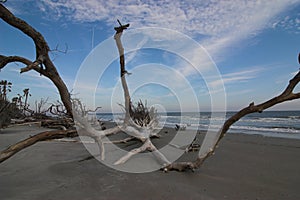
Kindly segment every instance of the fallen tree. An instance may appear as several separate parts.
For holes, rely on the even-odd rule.
[[[115,27],[116,32],[114,36],[119,53],[120,67],[120,76],[124,95],[125,103],[124,109],[125,111],[125,115],[124,120],[122,124],[116,127],[102,131],[98,131],[91,126],[84,117],[81,104],[80,102],[74,102],[73,111],[75,121],[84,129],[86,134],[93,138],[98,145],[101,152],[101,159],[104,160],[105,158],[105,150],[103,140],[103,138],[107,136],[112,134],[116,134],[121,131],[123,131],[130,136],[123,141],[128,140],[133,137],[142,142],[143,144],[141,147],[133,149],[114,163],[116,166],[125,162],[133,156],[139,153],[147,150],[153,152],[156,157],[161,161],[161,164],[170,163],[165,156],[158,151],[151,141],[150,137],[157,137],[157,131],[154,131],[157,125],[157,120],[155,116],[149,113],[154,113],[153,109],[148,110],[140,101],[137,107],[134,107],[132,104],[130,95],[126,80],[126,75],[128,73],[125,67],[125,62],[124,49],[121,41],[121,37],[123,33],[129,26],[130,24],[122,25],[118,19],[119,27]],[[143,115],[139,114],[143,113]]]
[[[125,67],[124,49],[121,40],[122,33],[129,27],[129,24],[123,25],[118,21],[120,26],[115,28],[116,32],[114,39],[116,40],[116,44],[119,51],[121,78],[125,102],[125,115],[124,122],[119,127],[119,129],[111,130],[113,129],[108,129],[106,133],[96,130],[85,121],[85,119],[76,114],[75,114],[77,122],[92,136],[99,145],[99,149],[101,149],[101,159],[105,159],[105,150],[102,139],[106,136],[118,133],[118,131],[123,131],[142,142],[141,146],[130,151],[113,164],[118,165],[124,163],[133,156],[144,151],[151,151],[153,154],[161,164],[162,168],[165,172],[173,170],[184,171],[188,169],[193,170],[199,168],[206,159],[212,155],[213,155],[219,143],[232,125],[246,115],[255,112],[260,112],[273,106],[280,103],[300,98],[300,92],[296,93],[292,93],[294,89],[300,81],[300,71],[290,80],[286,89],[279,95],[263,103],[256,105],[252,103],[247,107],[241,110],[225,121],[223,125],[217,133],[217,139],[208,151],[203,154],[199,154],[196,160],[188,162],[170,162],[153,144],[150,138],[158,135],[154,130],[157,125],[155,122],[155,117],[148,121],[148,123],[142,125],[129,114],[132,113],[130,97],[125,75],[127,74]],[[145,106],[139,106],[146,110]],[[140,112],[140,108],[135,110]]]
[[[140,105],[133,107],[130,96],[129,90],[126,81],[126,76],[128,73],[125,67],[125,62],[124,49],[121,40],[122,32],[129,27],[129,24],[123,25],[118,21],[120,26],[115,28],[116,33],[114,37],[119,52],[120,66],[120,75],[124,96],[125,103],[124,105],[125,115],[123,123],[121,125],[105,130],[98,130],[90,125],[86,117],[87,112],[83,108],[82,103],[78,100],[74,100],[72,105],[69,92],[63,81],[60,77],[48,54],[49,48],[43,36],[24,21],[16,17],[3,6],[0,3],[0,16],[4,21],[20,30],[25,34],[32,38],[36,47],[36,61],[31,61],[23,57],[15,56],[6,56],[0,55],[0,70],[9,63],[14,62],[19,62],[23,63],[27,66],[21,69],[21,73],[28,71],[32,69],[52,80],[55,85],[58,89],[63,103],[69,115],[73,117],[78,127],[77,131],[71,126],[63,130],[48,131],[35,135],[9,147],[0,153],[0,162],[2,162],[21,150],[41,141],[66,137],[74,137],[78,136],[78,130],[84,129],[84,133],[95,140],[99,147],[101,154],[101,160],[105,159],[105,142],[103,138],[113,134],[116,134],[122,131],[128,134],[128,138],[113,142],[118,143],[136,139],[142,142],[141,146],[130,151],[125,155],[115,161],[114,165],[119,165],[126,162],[133,156],[144,151],[150,151],[156,157],[164,171],[172,171],[170,170],[184,171],[188,169],[194,170],[200,167],[204,161],[214,153],[218,145],[225,134],[233,124],[246,115],[255,112],[260,112],[277,104],[288,101],[300,98],[300,92],[294,94],[294,90],[300,79],[300,71],[290,81],[287,87],[280,95],[260,104],[256,105],[252,103],[247,107],[238,112],[226,121],[219,130],[217,140],[209,150],[203,154],[199,154],[196,160],[188,162],[170,162],[157,148],[152,142],[150,138],[158,136],[156,131],[157,121],[154,115],[149,115],[149,112],[154,113],[150,108],[147,115],[143,112],[149,109],[144,106]],[[145,120],[138,119],[138,112]]]

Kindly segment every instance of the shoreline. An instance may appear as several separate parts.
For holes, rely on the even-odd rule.
[[[300,111],[265,111],[262,113],[252,113],[244,117],[236,123],[232,125],[228,133],[258,134],[270,137],[291,138],[296,139],[300,139]],[[182,113],[178,112],[173,112],[166,114],[161,114],[159,118],[160,125],[169,127],[173,128],[177,124],[181,126],[185,126],[189,129],[196,130],[201,130],[205,131],[210,127],[211,131],[217,131],[224,123],[223,119],[227,118],[236,113],[233,112],[226,112],[226,118],[223,118],[224,116],[217,113],[203,112],[186,112]],[[117,118],[118,114],[115,115],[111,113],[97,113],[97,118],[104,120],[112,119]]]
[[[265,137],[257,135],[235,134],[230,133],[222,140],[216,154],[206,160],[201,168],[195,172],[173,172],[165,173],[158,171],[142,174],[133,174],[117,171],[106,166],[95,159],[86,160],[79,162],[90,155],[82,143],[51,141],[41,142],[27,148],[0,164],[0,192],[3,199],[114,199],[209,199],[300,199],[300,192],[298,188],[300,181],[299,169],[300,165],[300,140]],[[46,130],[46,129],[34,126],[18,127],[6,128],[0,132],[0,146],[1,150],[14,143],[29,136]],[[152,140],[158,147],[168,142],[174,133],[172,129],[165,129],[169,133],[162,133],[162,138]],[[198,152],[192,152],[183,155],[179,160],[189,160],[196,156]],[[201,139],[205,134],[196,134]]]

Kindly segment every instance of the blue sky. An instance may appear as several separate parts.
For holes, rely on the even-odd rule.
[[[59,49],[63,51],[67,44],[68,49],[66,54],[54,51],[50,54],[58,70],[71,91],[74,87],[74,82],[79,72],[84,71],[85,63],[94,56],[96,65],[101,66],[103,59],[102,55],[96,55],[97,48],[103,48],[102,44],[106,41],[114,45],[112,38],[114,32],[113,27],[117,26],[116,19],[131,24],[130,29],[123,34],[125,51],[136,45],[137,51],[129,52],[126,56],[128,69],[134,73],[127,78],[132,93],[132,97],[134,101],[147,99],[148,104],[170,111],[182,110],[187,111],[204,110],[217,109],[224,109],[224,103],[228,110],[238,110],[252,102],[259,103],[279,94],[285,87],[290,79],[300,69],[296,59],[300,50],[300,0],[274,0],[256,1],[230,0],[226,1],[172,0],[159,1],[151,0],[89,0],[85,1],[73,0],[68,1],[60,0],[30,1],[8,0],[4,5],[17,16],[25,20],[44,35],[51,49]],[[212,76],[200,74],[195,70],[191,64],[177,54],[156,48],[146,48],[148,43],[141,38],[128,37],[133,30],[147,27],[165,28],[177,31],[203,46],[202,50],[185,47],[181,52],[191,58],[192,62],[200,65],[209,60],[211,66],[215,65],[222,79],[212,79]],[[106,67],[104,74],[97,81],[87,78],[80,84],[84,90],[73,92],[79,97],[90,107],[97,106],[103,106],[103,111],[108,111],[119,108],[118,103],[122,103],[122,95],[118,82],[118,57],[115,45],[104,51],[115,54],[116,59]],[[59,98],[56,90],[50,81],[34,72],[19,74],[20,64],[10,64],[0,72],[1,79],[6,79],[14,83],[10,97],[22,92],[23,89],[29,87],[32,95],[31,104],[37,99],[49,97],[51,103]],[[17,30],[0,21],[0,54],[7,55],[19,55],[34,60],[35,56],[33,42]],[[273,109],[280,110],[300,109],[300,100],[278,105]],[[174,40],[159,38],[164,41],[169,40],[169,45],[173,42],[179,44],[181,40],[174,36]],[[223,83],[225,88],[226,100],[219,90],[210,86],[223,88]],[[91,92],[95,96],[94,101],[90,101]],[[147,80],[147,84],[140,81]]]

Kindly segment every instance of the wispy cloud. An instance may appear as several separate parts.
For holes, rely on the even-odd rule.
[[[12,2],[9,8],[17,12],[27,12],[20,10],[19,6],[32,4],[37,5],[40,10],[44,12],[47,17],[53,19],[63,19],[63,21],[82,22],[104,22],[110,26],[115,26],[117,18],[125,22],[130,22],[133,28],[148,27],[162,27],[177,30],[195,38],[205,47],[214,58],[223,57],[226,53],[225,49],[243,40],[259,33],[266,28],[282,28],[296,32],[300,32],[300,18],[299,13],[294,16],[284,16],[281,14],[291,8],[299,7],[300,0],[274,0],[270,1],[252,0],[242,0],[238,1],[234,0],[221,1],[209,0],[205,1],[193,0],[166,0],[162,1],[152,0],[88,0],[84,1],[78,0],[67,1],[63,0],[43,0],[38,2],[34,1],[18,2],[18,4]]]
[[[248,38],[250,38],[258,34],[266,28],[283,27],[287,29],[292,29],[299,30],[300,21],[298,16],[283,18],[282,13],[293,7],[299,6],[300,0],[274,0],[270,1],[250,0],[242,0],[237,2],[236,0],[219,1],[211,0],[206,1],[190,0],[167,0],[163,1],[149,0],[89,0],[85,1],[75,0],[70,1],[60,0],[53,1],[43,0],[38,3],[39,8],[51,17],[66,19],[72,21],[85,23],[86,22],[104,22],[110,26],[115,26],[117,18],[125,22],[130,22],[133,28],[148,27],[159,27],[168,28],[182,32],[197,40],[204,47],[217,63],[227,57],[227,48],[231,48]],[[187,57],[191,58],[193,66],[210,66],[212,61],[199,55],[199,48],[191,48],[186,51]],[[187,76],[192,75],[194,70],[191,67],[179,66],[182,73]],[[241,80],[236,76],[235,78],[225,78],[226,82]],[[141,48],[147,42],[142,40],[138,47]],[[126,61],[129,62],[135,55],[133,52]]]
[[[300,13],[297,13],[297,14],[293,16],[294,15],[290,15],[283,17],[285,18],[279,19],[272,24],[272,26],[274,29],[277,28],[281,28],[285,30],[286,31],[291,32],[296,34],[300,34]]]
[[[52,20],[55,19],[67,22],[69,21],[77,23],[96,22],[103,22],[110,26],[116,26],[116,18],[125,23],[129,22],[133,28],[148,27],[159,27],[168,28],[182,32],[197,40],[208,52],[214,58],[224,58],[227,54],[227,48],[232,48],[241,42],[258,34],[265,29],[270,28],[281,28],[296,32],[300,29],[299,13],[295,16],[285,16],[289,8],[299,7],[300,0],[267,0],[263,1],[259,0],[228,0],[224,1],[210,0],[203,1],[195,0],[166,0],[162,1],[152,0],[85,0],[87,1],[75,0],[70,1],[62,0],[43,0],[41,1],[31,1],[38,5],[39,9]],[[203,57],[199,56],[200,47],[193,48],[183,48],[182,53],[186,52],[185,58],[189,58],[191,66],[186,67],[186,61],[172,66],[185,77],[189,76],[197,72],[191,65],[205,67],[212,64],[211,60]],[[216,79],[211,84],[217,87],[215,91],[220,91],[219,86],[223,84],[230,84],[248,81],[257,77],[259,71],[258,68],[253,69],[249,70],[238,71],[223,75],[223,80]],[[172,77],[167,73],[164,74],[160,71],[159,73],[169,77],[165,83],[171,85],[176,84],[173,88],[183,90],[182,85],[177,77]],[[142,48],[149,41],[141,39],[136,48]],[[126,58],[127,63],[136,56],[135,51]],[[148,80],[147,73],[145,75],[144,80]],[[124,44],[132,44],[125,41]],[[12,9],[19,5],[15,4]]]
[[[263,70],[260,68],[254,68],[250,70],[244,70],[230,73],[222,75],[222,79],[217,80],[210,83],[213,87],[216,87],[222,84],[228,85],[229,84],[233,84],[239,82],[239,83],[248,81],[251,79],[252,79],[256,78],[257,74]]]
[[[281,0],[267,1],[251,0],[238,1],[234,0],[222,1],[216,1],[212,0],[206,1],[191,0],[187,1],[175,0],[156,1],[154,0],[129,0],[125,1],[121,0],[91,0],[83,1],[77,0],[67,1],[61,0],[51,1],[46,0],[39,2],[39,8],[52,16],[61,17],[81,22],[85,22],[104,21],[111,25],[115,25],[115,19],[118,18],[124,21],[129,22],[136,28],[146,26],[170,28],[189,34],[191,36],[206,36],[207,40],[204,41],[205,46],[211,51],[216,53],[221,49],[240,40],[256,34],[266,27],[272,27],[275,21],[274,17],[289,8],[298,5],[300,0]],[[287,26],[294,26],[299,27],[299,19],[296,18],[291,21],[289,18],[278,23]]]
[[[274,0],[270,1],[250,0],[241,0],[237,2],[236,0],[219,1],[211,0],[204,1],[192,0],[166,0],[162,1],[150,0],[88,0],[84,1],[78,0],[67,1],[63,0],[57,0],[53,1],[47,0],[42,0],[37,3],[40,10],[44,11],[45,15],[51,18],[67,20],[75,22],[104,22],[110,26],[115,26],[117,18],[125,22],[130,22],[133,28],[148,27],[159,27],[168,28],[182,32],[197,39],[208,51],[214,58],[219,58],[226,55],[225,49],[234,45],[243,40],[259,33],[266,28],[279,27],[300,32],[300,22],[299,13],[295,16],[281,16],[281,14],[289,9],[300,5],[300,0]],[[11,8],[16,10],[15,6]]]
[[[71,1],[59,0],[53,1],[43,0],[39,5],[42,10],[46,11],[55,12],[57,17],[67,17],[71,20],[74,20],[82,22],[105,21],[109,23],[115,23],[115,18],[119,18],[132,23],[135,27],[148,26],[157,26],[171,28],[185,32],[194,32],[198,34],[209,35],[219,35],[220,33],[233,32],[232,28],[241,28],[254,29],[258,26],[265,23],[276,14],[290,6],[300,2],[296,0],[289,0],[283,1],[279,0],[271,1],[238,1],[233,0],[223,1],[202,1],[192,0],[188,1],[172,0],[158,1],[152,0],[138,1],[129,0],[125,1],[121,0],[89,0],[85,1],[75,0]],[[254,22],[258,22],[258,24],[254,25]]]
[[[145,37],[140,41],[139,42],[136,47],[136,51],[133,51],[127,54],[126,57],[127,55],[126,60],[126,65],[135,58],[136,55],[139,49],[141,49],[146,42],[147,42],[147,38]]]

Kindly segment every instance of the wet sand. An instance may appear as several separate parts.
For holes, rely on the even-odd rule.
[[[117,171],[102,164],[97,159],[87,159],[90,155],[82,143],[51,141],[40,142],[18,153],[14,156],[0,164],[0,200],[28,199],[32,200],[39,199],[70,199],[74,200],[95,199],[200,199],[208,200],[213,199],[300,199],[300,140],[276,138],[271,138],[255,135],[228,134],[222,141],[219,148],[214,156],[208,159],[200,169],[194,172],[174,172],[164,173],[160,171],[141,174],[134,174]],[[0,149],[2,150],[14,143],[29,136],[46,130],[35,126],[19,126],[5,129],[0,131]],[[173,129],[166,129],[169,133],[162,133],[161,139],[152,139],[156,145],[161,146],[172,138]],[[196,156],[197,152],[185,154],[181,159],[185,160]],[[139,144],[133,142],[132,147]],[[200,133],[199,138],[204,137]]]

